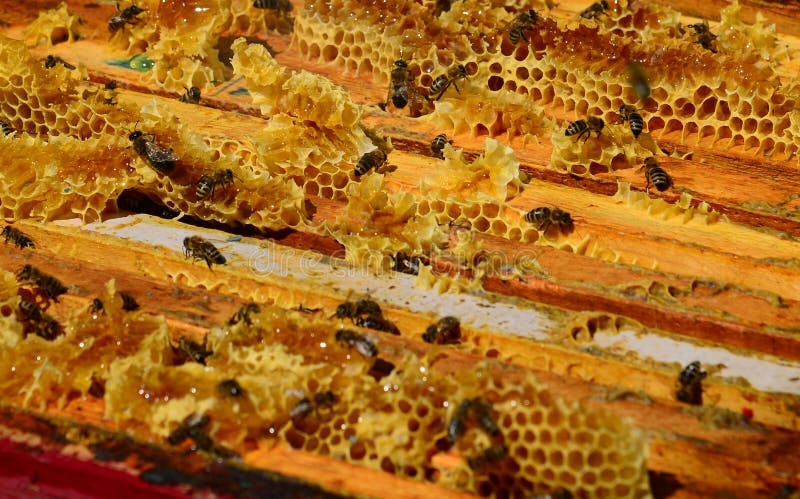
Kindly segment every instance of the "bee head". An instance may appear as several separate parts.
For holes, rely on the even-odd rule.
[[[347,304],[340,304],[337,308],[336,310],[336,314],[335,314],[337,318],[342,318],[347,316],[348,314],[348,308]]]

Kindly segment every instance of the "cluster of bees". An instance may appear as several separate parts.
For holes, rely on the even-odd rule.
[[[407,60],[400,59],[395,61],[390,74],[390,85],[385,103],[378,104],[384,111],[391,102],[397,110],[410,106],[412,118],[431,111],[433,100],[439,100],[452,85],[459,93],[458,81],[468,77],[466,67],[462,64],[456,64],[450,67],[445,74],[437,76],[432,82],[426,94],[416,84]],[[547,232],[552,225],[558,227],[560,232],[566,234],[572,232],[574,225],[569,214],[557,208],[535,208],[524,216],[525,220],[536,225],[537,229]],[[529,41],[526,32],[534,29],[543,18],[534,9],[519,13],[502,29],[512,44],[518,44],[520,40]],[[660,193],[673,186],[671,177],[659,164],[655,157],[647,157],[639,170],[644,172],[647,192],[653,185]],[[564,134],[588,141],[593,132],[598,138],[606,124],[601,117],[592,116],[568,124]],[[644,128],[644,119],[635,106],[624,104],[619,108],[617,124],[628,123],[633,136],[638,139]],[[378,167],[387,161],[386,152],[377,149],[362,156],[355,167],[356,178]],[[630,83],[641,99],[648,98],[650,90],[645,73],[637,64],[629,64]],[[698,44],[712,52],[716,52],[714,45],[715,35],[710,32],[707,22],[687,25],[694,33]],[[579,14],[584,19],[596,19],[602,15],[608,16],[609,5],[606,0],[602,0],[591,5]],[[445,134],[439,134],[430,142],[431,157],[442,159],[445,146],[449,141]],[[437,14],[449,10],[449,3],[441,8],[437,1]]]
[[[46,313],[39,302],[48,307],[51,302],[57,303],[59,296],[66,293],[68,289],[59,279],[38,269],[30,264],[25,264],[16,275],[18,282],[34,287],[34,301],[22,299],[19,305],[19,315],[25,326],[25,334],[35,334],[51,341],[61,334],[62,330],[58,322]],[[226,259],[213,244],[198,236],[184,238],[183,244],[186,257],[204,260],[211,269],[211,263],[224,264]],[[6,244],[11,243],[21,249],[36,249],[33,239],[13,226],[6,225],[0,233]],[[122,311],[137,311],[141,307],[131,294],[122,291],[118,293],[122,301]],[[94,298],[89,308],[89,313],[95,318],[104,313],[104,303],[98,298]]]
[[[16,277],[21,284],[31,286],[32,299],[21,298],[19,305],[18,316],[23,324],[23,335],[34,334],[48,341],[53,340],[63,333],[63,329],[56,319],[46,313],[46,309],[53,303],[58,303],[58,297],[68,292],[68,288],[59,279],[38,269],[30,264],[26,264],[17,272]],[[11,226],[5,226],[1,234],[6,244],[10,242],[20,249],[35,249],[36,245],[30,237],[21,231]],[[132,295],[124,292],[119,293],[123,303],[122,308],[126,311],[132,311],[138,309],[139,305]],[[89,312],[95,317],[103,312],[104,307],[102,302],[99,298],[95,298],[89,308]]]
[[[498,463],[508,455],[508,449],[502,441],[503,437],[497,424],[492,414],[492,406],[489,401],[481,397],[475,397],[461,402],[447,425],[447,438],[450,443],[455,443],[466,430],[469,423],[473,421],[492,439],[492,444],[483,450],[477,455],[469,457],[466,462],[472,470],[483,468],[488,465]]]
[[[153,169],[162,174],[169,175],[174,169],[179,159],[172,149],[168,149],[158,143],[155,134],[146,134],[136,129],[128,135],[133,147],[134,151],[148,163]],[[231,169],[225,169],[202,175],[195,184],[195,195],[197,200],[213,199],[217,188],[226,188],[233,184],[235,176]]]
[[[492,404],[481,396],[461,401],[447,425],[447,439],[454,444],[472,422],[492,438],[492,444],[467,460],[470,469],[478,469],[502,461],[509,452],[492,413]],[[433,80],[426,95],[414,82],[406,60],[394,61],[389,91],[384,108],[391,102],[398,110],[410,105],[414,109],[429,108],[452,87],[460,94],[459,82],[469,77],[463,64],[454,65]],[[333,314],[339,319],[350,319],[355,326],[396,335],[401,334],[397,326],[385,317],[379,305],[369,298],[341,303]],[[172,150],[159,144],[155,135],[136,130],[128,136],[135,152],[157,172],[167,175],[173,171],[179,159]],[[208,416],[191,414],[168,437],[169,443],[176,446],[190,439],[196,448],[222,456],[233,456],[232,451],[215,445],[206,432],[210,422]],[[19,311],[27,330],[50,341],[62,333],[62,327],[35,302],[21,299]],[[696,360],[686,366],[678,375],[676,399],[689,404],[702,404],[702,380],[708,375]],[[569,234],[574,230],[574,222],[570,214],[558,208],[538,207],[524,215],[524,220],[546,233],[554,226],[560,233]],[[58,279],[26,264],[17,275],[19,281],[37,288],[42,296],[55,302],[68,290]],[[429,326],[422,336],[423,341],[439,345],[458,344],[461,340],[460,320],[447,315]],[[226,259],[212,243],[198,236],[191,236],[182,240],[185,257],[203,261],[209,266],[226,264]],[[300,420],[325,408],[330,410],[340,399],[328,389],[299,400],[289,414],[291,419]],[[225,169],[201,176],[195,187],[196,200],[213,199],[217,188],[227,188],[235,179],[232,169]],[[335,334],[336,342],[370,359],[378,355],[378,348],[365,334],[349,329],[340,329]],[[541,17],[533,9],[516,16],[504,29],[513,45],[528,39],[526,33],[534,28]],[[564,134],[588,141],[593,133],[599,138],[605,125],[599,116],[569,123]],[[660,192],[672,187],[671,178],[652,156],[643,164],[648,192],[652,183]],[[139,16],[146,11],[134,5],[121,10],[118,4],[116,13],[108,22],[109,31],[113,33],[142,21]],[[205,364],[205,359],[213,353],[206,346],[187,338],[180,338],[177,350],[185,360]],[[387,153],[380,148],[363,155],[356,164],[354,173],[357,178],[387,163]],[[644,128],[644,119],[634,106],[622,105],[617,123],[628,123],[634,137],[638,138]],[[32,239],[13,227],[7,225],[0,235],[21,249],[35,249]],[[241,307],[228,321],[229,326],[241,323],[252,325],[252,316],[261,312],[258,305],[250,303]],[[714,53],[714,36],[709,30],[707,23],[688,25],[695,32],[697,43]],[[255,0],[252,7],[289,12],[292,7],[288,0]],[[245,392],[234,378],[219,383],[218,391],[225,396],[240,397]],[[449,138],[443,133],[436,136],[430,144],[430,156],[441,159]],[[589,19],[605,14],[609,7],[606,0],[601,0],[583,11],[579,16]],[[197,104],[201,99],[200,88],[192,87],[179,99],[183,102]],[[120,292],[124,311],[136,310],[140,306],[130,294]],[[48,69],[60,64],[70,69],[75,67],[58,57],[49,55],[43,62]],[[104,304],[96,297],[89,308],[92,314],[103,314]],[[449,11],[449,2],[437,1],[437,12]],[[0,122],[0,130],[7,135],[14,131],[6,122]],[[111,81],[104,88],[113,93],[117,82]],[[107,96],[106,103],[113,103],[113,96]]]
[[[474,424],[491,438],[489,445],[467,458],[467,464],[473,471],[496,465],[506,458],[508,450],[494,416],[491,402],[481,396],[463,400],[457,407],[446,425],[447,439],[452,446],[458,441],[470,425]],[[224,459],[238,458],[238,453],[215,443],[208,433],[210,422],[208,415],[191,414],[169,434],[166,441],[175,446],[191,441],[191,451],[199,450]],[[332,317],[351,320],[357,326],[393,334],[400,334],[396,326],[385,318],[380,305],[371,299],[363,298],[353,301],[347,300],[338,305]],[[42,310],[34,301],[22,300],[19,306],[19,314],[27,330],[48,340],[53,340],[63,332],[58,322]],[[330,413],[340,398],[330,390],[322,390],[299,400],[289,412],[289,419],[298,425],[313,412],[319,419],[324,410]],[[702,404],[702,380],[708,375],[696,361],[685,367],[678,375],[676,397],[679,401],[691,404]],[[17,275],[19,281],[36,287],[41,295],[55,302],[68,290],[58,279],[26,264]],[[423,342],[443,345],[460,343],[461,338],[460,322],[456,317],[446,316],[429,326],[422,335]],[[374,342],[364,334],[350,329],[339,329],[335,334],[336,342],[346,348],[354,349],[367,359],[377,358],[378,349]],[[188,256],[211,263],[224,263],[224,259],[212,244],[197,236],[184,239],[184,248]],[[176,353],[186,362],[195,362],[205,365],[207,357],[213,354],[204,340],[202,344],[183,336],[178,342]],[[262,311],[256,303],[246,303],[228,319],[228,326],[243,323],[250,326],[254,323],[253,317]],[[32,239],[14,227],[6,226],[1,233],[5,240],[22,249],[33,249],[35,245]],[[226,379],[218,384],[217,389],[221,396],[235,398],[243,396],[245,391],[236,379]],[[140,306],[130,294],[120,292],[124,310],[136,310]],[[95,297],[89,311],[94,314],[103,313],[103,303]],[[105,387],[93,385],[93,395],[102,396]],[[548,219],[553,217],[553,210],[545,217],[544,207],[537,216]],[[394,365],[384,362],[392,370]],[[376,367],[381,359],[375,359]]]

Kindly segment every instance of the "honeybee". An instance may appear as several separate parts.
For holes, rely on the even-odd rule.
[[[703,22],[688,25],[687,27],[693,29],[696,37],[696,43],[700,44],[704,48],[714,53],[717,53],[714,40],[718,37],[710,32],[708,22],[704,19]]]
[[[27,264],[17,273],[17,279],[22,282],[28,283],[36,286],[44,292],[46,296],[56,302],[58,302],[57,297],[67,292],[67,288],[56,278],[37,269]]]
[[[319,407],[326,407],[330,410],[332,410],[333,404],[337,402],[338,398],[332,391],[328,390],[328,391],[316,393],[313,398],[313,402],[308,398],[304,398],[298,402],[290,412],[290,416],[293,420],[297,418],[302,419],[304,418],[313,411],[319,413]]]
[[[210,195],[212,200],[217,186],[225,188],[229,185],[233,183],[234,176],[231,169],[226,169],[224,170],[219,170],[210,175],[205,175],[201,176],[196,185],[196,197],[198,200],[202,200]]]
[[[467,419],[471,411],[472,403],[471,399],[468,399],[461,402],[447,426],[447,439],[452,443],[456,441],[464,432],[466,429]]]
[[[138,304],[133,296],[128,293],[124,292],[120,292],[119,295],[122,300],[122,310],[127,311],[134,311],[140,308],[139,304]]]
[[[335,337],[337,342],[346,344],[349,348],[354,348],[361,354],[366,357],[375,357],[377,354],[377,348],[371,341],[364,336],[354,331],[342,329],[342,330],[337,331]]]
[[[173,153],[172,149],[168,150],[158,144],[154,134],[145,134],[140,131],[130,132],[129,139],[133,144],[134,150],[142,157],[158,172],[164,174],[169,174],[175,167],[178,157]]]
[[[199,259],[204,260],[207,264],[210,270],[212,263],[221,264],[226,264],[226,259],[212,243],[198,236],[192,236],[183,239],[184,252],[187,257],[191,256],[194,261]]]
[[[684,368],[680,373],[678,379],[678,387],[676,393],[677,400],[694,405],[702,405],[702,380],[709,374],[701,369],[701,365],[699,361],[693,361]]]
[[[34,302],[22,299],[19,304],[19,308],[22,316],[25,320],[37,321],[42,319],[44,313],[40,306]]]
[[[434,16],[438,17],[441,13],[449,11],[451,8],[451,0],[435,0]]]
[[[1,129],[4,135],[9,135],[14,132],[14,130],[11,126],[11,125],[4,121],[0,121],[0,131]]]
[[[438,76],[432,83],[430,87],[430,96],[437,95],[436,100],[440,99],[452,84],[460,94],[460,90],[457,85],[457,80],[462,79],[466,79],[468,76],[464,65],[459,64],[449,68],[446,74]]]
[[[619,118],[616,123],[624,123],[625,121],[629,121],[631,131],[636,139],[641,134],[644,125],[644,121],[641,115],[637,111],[635,107],[630,105],[622,105],[619,110]]]
[[[227,396],[238,397],[242,395],[244,391],[240,384],[234,379],[229,379],[221,382],[218,386],[218,391],[222,394]]]
[[[446,135],[443,133],[436,136],[432,141],[430,145],[431,156],[435,158],[444,159],[443,151],[446,145],[449,141]]]
[[[528,10],[530,11],[520,13],[505,27],[504,31],[508,33],[509,40],[516,45],[522,37],[527,43],[528,39],[525,35],[525,32],[534,28],[537,23],[541,18],[534,10]]]
[[[381,316],[369,315],[358,317],[355,321],[355,325],[366,328],[390,333],[396,335],[400,335],[400,332],[396,325],[387,319]]]
[[[492,415],[491,403],[481,397],[477,397],[462,401],[448,425],[447,432],[447,437],[450,442],[455,442],[458,438],[466,429],[466,425],[470,417],[474,417],[478,425],[483,431],[492,436],[496,436],[500,433],[497,425]]]
[[[570,123],[565,132],[566,137],[578,134],[577,141],[583,136],[586,135],[584,142],[586,142],[591,135],[592,132],[596,132],[598,138],[599,137],[604,126],[604,121],[598,117],[590,117],[585,120],[580,120]]]
[[[168,435],[168,442],[172,445],[177,445],[183,442],[190,437],[201,448],[208,449],[214,446],[210,438],[205,434],[204,429],[209,425],[210,421],[209,416],[203,415],[191,414],[185,418],[179,426]]]
[[[636,62],[630,62],[626,67],[627,69],[629,82],[641,100],[646,99],[650,94],[650,88],[647,75],[642,65]]]
[[[580,13],[580,17],[587,19],[596,19],[600,15],[607,15],[606,11],[610,8],[606,0],[602,0],[594,3]]]
[[[492,407],[490,402],[483,398],[478,397],[471,400],[471,408],[478,424],[487,434],[494,436],[499,435],[499,428],[492,415]]]
[[[355,320],[361,317],[366,316],[382,317],[382,311],[378,303],[369,299],[360,299],[354,302],[346,301],[338,306],[334,315],[338,318],[349,318]]]
[[[88,394],[96,398],[103,398],[105,393],[105,380],[99,379],[93,375],[91,379],[91,384],[87,391]]]
[[[495,443],[476,456],[468,458],[467,463],[470,468],[474,470],[481,469],[491,464],[496,464],[505,458],[508,453],[508,448],[503,444]]]
[[[104,305],[102,301],[98,298],[94,298],[89,308],[89,312],[95,317],[104,312]]]
[[[140,20],[137,16],[146,11],[133,4],[132,5],[121,11],[117,2],[117,9],[118,13],[111,17],[108,22],[108,26],[109,32],[113,34],[123,28],[127,24],[136,25]]]
[[[179,426],[169,434],[167,440],[172,445],[178,445],[190,438],[194,443],[193,449],[198,449],[212,453],[221,458],[226,459],[238,457],[236,453],[223,447],[215,445],[210,436],[205,432],[210,422],[209,416],[201,415],[191,414],[185,418]]]
[[[76,69],[76,67],[62,59],[61,57],[52,55],[48,55],[45,59],[44,63],[44,67],[48,69],[54,68],[57,64],[61,64],[68,69],[72,70]]]
[[[193,104],[198,104],[200,100],[201,96],[201,92],[199,88],[195,86],[191,86],[193,87],[188,88],[186,93],[181,96],[180,99],[181,102]]]
[[[359,177],[365,174],[372,169],[378,169],[387,161],[387,155],[382,149],[377,149],[366,153],[361,157],[355,167],[355,176]]]
[[[285,12],[290,12],[292,9],[292,3],[288,0],[254,0],[253,7],[261,9],[268,9],[280,11]]]
[[[206,348],[205,344],[200,344],[186,337],[180,337],[178,344],[178,352],[186,359],[205,365],[205,359],[214,353]]]
[[[525,221],[535,224],[543,233],[547,233],[551,226],[556,225],[560,232],[567,235],[574,230],[574,222],[569,213],[557,208],[539,207],[527,213],[524,217]]]
[[[35,245],[30,237],[19,230],[9,225],[5,226],[0,235],[4,236],[4,242],[8,243],[10,239],[12,243],[21,249],[28,248],[35,249]]]
[[[401,59],[394,61],[394,66],[390,74],[391,82],[389,93],[387,96],[386,104],[387,106],[390,99],[395,107],[399,109],[405,107],[408,103],[408,84],[411,77],[407,62]]]
[[[56,338],[61,332],[60,324],[53,318],[44,312],[36,303],[25,300],[21,300],[19,304],[20,313],[25,322],[25,335],[32,333],[46,340],[50,341]]]
[[[446,316],[439,320],[437,323],[430,325],[422,336],[423,341],[428,343],[445,344],[452,344],[459,343],[461,337],[460,322],[457,318],[450,316]]]
[[[254,303],[249,303],[244,305],[229,319],[228,324],[233,325],[240,323],[238,322],[244,321],[248,326],[252,325],[251,315],[260,313],[261,311],[260,307]]]
[[[646,189],[648,192],[651,184],[652,184],[656,187],[658,191],[664,191],[671,187],[672,181],[670,177],[664,169],[660,167],[657,161],[654,157],[649,157],[645,159],[643,166],[639,170],[644,169],[647,182]]]

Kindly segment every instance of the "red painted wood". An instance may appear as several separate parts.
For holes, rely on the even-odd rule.
[[[166,487],[158,486],[142,481],[136,476],[121,470],[111,468],[95,461],[86,461],[54,451],[36,449],[16,443],[8,439],[0,439],[0,497],[17,498],[56,498],[65,499],[110,498],[121,499],[137,497],[160,498],[185,498],[189,496],[178,487]]]

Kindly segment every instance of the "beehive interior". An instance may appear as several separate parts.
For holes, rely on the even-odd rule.
[[[500,366],[485,362],[479,369],[447,377],[431,370],[428,361],[408,354],[398,368],[377,381],[369,372],[375,360],[335,340],[336,325],[315,315],[273,307],[262,309],[236,324],[212,329],[206,339],[204,365],[186,358],[170,342],[164,319],[141,311],[125,312],[112,280],[101,295],[104,311],[78,310],[66,321],[64,335],[51,343],[32,334],[23,340],[15,311],[19,301],[14,275],[3,271],[3,318],[5,329],[2,369],[15,375],[2,381],[4,394],[25,393],[22,405],[43,410],[52,405],[62,407],[72,396],[98,396],[96,386],[102,386],[106,415],[126,430],[145,438],[167,439],[188,418],[201,413],[211,420],[206,433],[216,445],[242,454],[256,446],[286,445],[406,476],[436,482],[452,488],[505,495],[515,492],[541,493],[564,489],[591,496],[616,497],[644,497],[648,490],[642,434],[617,417],[563,402],[530,376],[512,385],[501,380]],[[467,459],[482,454],[491,443],[467,420],[467,430],[453,445],[447,440],[448,425],[461,401],[476,397],[491,399],[492,412],[508,450],[507,458],[471,471]],[[331,390],[337,401],[292,418],[290,413],[301,400]],[[455,468],[438,466],[435,457],[454,446],[465,459]],[[225,393],[222,382],[235,379],[243,393]],[[381,344],[375,335],[368,335],[370,340]]]
[[[513,45],[501,30],[518,12],[495,8],[484,12],[478,3],[467,1],[436,19],[433,4],[403,3],[392,15],[374,14],[367,19],[353,19],[344,13],[361,10],[367,3],[349,0],[336,5],[313,1],[297,16],[292,43],[312,61],[331,62],[354,74],[369,74],[388,82],[393,61],[403,56],[422,87],[429,87],[434,77],[445,72],[452,63],[470,64],[474,68],[463,94],[478,94],[483,101],[506,100],[509,93],[527,96],[524,103],[535,117],[537,106],[560,109],[579,120],[596,114],[612,122],[621,104],[641,107],[647,133],[660,137],[669,132],[680,132],[682,140],[692,142],[707,138],[726,146],[739,146],[777,157],[794,158],[798,147],[793,109],[796,101],[795,85],[782,86],[776,72],[781,59],[772,27],[762,20],[751,26],[740,21],[738,3],[723,9],[719,43],[728,56],[721,58],[697,45],[689,34],[682,37],[678,13],[668,7],[622,0],[610,3],[609,15],[597,20],[568,21],[545,16],[529,34],[529,40]],[[498,126],[496,113],[485,114],[467,96],[465,108],[474,109],[465,127],[453,122],[453,131],[500,135],[509,128]],[[628,63],[639,63],[649,79],[650,96],[642,102],[628,83]],[[573,158],[554,151],[553,161],[621,167],[604,157],[598,162],[594,156],[606,150],[609,143]],[[448,97],[437,103],[437,111],[447,116],[469,113],[450,112],[448,101],[462,98],[449,90]],[[592,175],[591,171],[568,170],[579,175]],[[623,148],[625,141],[614,140],[616,147]],[[753,40],[752,45],[745,47],[743,40]],[[381,43],[364,43],[379,38]]]
[[[348,264],[388,272],[399,254],[456,262],[464,272],[446,277],[425,262],[418,267],[417,286],[447,292],[479,292],[486,274],[512,281],[544,275],[535,256],[513,260],[485,252],[484,242],[529,243],[636,268],[657,268],[657,257],[627,256],[590,232],[554,230],[525,220],[540,184],[528,178],[509,142],[552,146],[547,170],[587,180],[641,167],[645,158],[671,156],[658,145],[667,136],[691,147],[702,142],[792,162],[798,151],[797,80],[781,83],[777,69],[784,56],[763,19],[750,26],[741,21],[738,2],[722,10],[716,43],[724,58],[705,49],[681,26],[680,13],[666,6],[623,0],[609,2],[608,14],[592,20],[556,18],[544,3],[522,6],[462,0],[437,17],[434,2],[312,1],[290,12],[255,8],[244,0],[142,0],[140,20],[111,34],[110,43],[130,56],[142,53],[153,65],[140,82],[172,93],[241,78],[251,99],[252,127],[227,135],[197,127],[163,99],[110,101],[102,84],[90,82],[87,66],[47,68],[26,44],[0,35],[0,117],[13,132],[1,137],[0,210],[7,219],[99,221],[119,213],[124,192],[156,201],[174,214],[236,228],[246,225],[262,231],[292,229],[330,238],[343,246]],[[20,298],[32,294],[8,272],[0,272],[1,371],[16,373],[0,380],[4,394],[26,393],[20,404],[42,411],[61,407],[77,396],[102,398],[108,418],[137,437],[167,443],[186,422],[201,414],[210,418],[203,430],[217,447],[202,449],[212,454],[282,445],[481,495],[526,496],[567,490],[577,497],[645,497],[649,494],[644,435],[628,421],[606,412],[564,402],[528,373],[508,383],[502,362],[488,362],[450,376],[431,369],[435,355],[404,354],[392,371],[375,380],[374,361],[335,339],[338,329],[353,325],[327,315],[265,306],[246,321],[212,327],[203,341],[211,353],[203,365],[184,357],[163,316],[124,311],[113,281],[103,291],[104,313],[77,309],[60,318],[65,334],[52,341],[25,334],[19,316]],[[415,123],[442,133],[484,139],[474,158],[448,142],[440,159],[408,187],[392,175],[405,153],[366,123],[378,112],[323,75],[285,68],[267,45],[238,37],[230,44],[230,65],[220,60],[221,38],[265,32],[291,36],[291,48],[311,62],[388,86],[394,61],[407,60],[413,84],[425,94],[436,77],[463,63],[469,75],[427,106]],[[691,229],[729,230],[728,216],[684,191],[676,200],[657,199],[620,181],[610,202],[641,216]],[[635,323],[612,313],[585,312],[564,322],[563,340],[578,349],[591,349],[595,331],[616,332]],[[66,6],[44,13],[26,32],[28,43],[48,45],[77,39],[82,28]],[[461,402],[479,397],[488,399],[501,433],[491,437],[473,421],[457,441],[448,443],[447,430]],[[137,130],[179,159],[174,171],[159,171],[129,137]],[[613,293],[683,306],[663,283],[653,280],[646,285],[615,288]],[[503,27],[519,13],[533,8],[543,16],[518,44],[512,43]],[[222,275],[200,276],[181,270],[169,274],[175,283],[218,291],[230,289]],[[569,122],[602,116],[606,126],[586,139],[564,135]],[[202,177],[230,169],[233,180],[202,200],[197,191]],[[388,154],[387,165],[359,176],[353,169],[363,155],[378,148]],[[644,118],[644,133],[634,138],[629,123],[616,123],[621,105],[633,105]],[[309,207],[309,197],[342,204],[337,216],[319,221]],[[628,81],[631,62],[639,65],[649,81],[650,95],[641,99]],[[291,417],[299,402],[330,390],[337,398],[332,404],[317,404],[301,417]],[[484,354],[494,348],[468,337],[463,349]],[[381,334],[358,329],[381,353]],[[234,379],[244,394],[227,393],[219,387]],[[502,444],[508,455],[489,459],[486,451]],[[389,107],[388,113],[406,115],[406,110]]]

